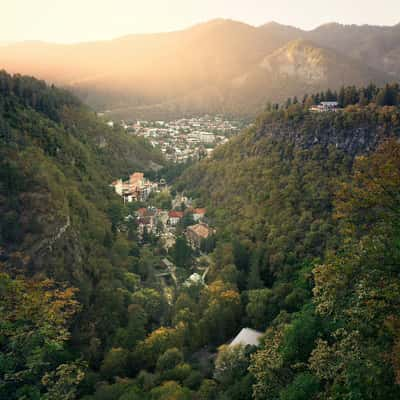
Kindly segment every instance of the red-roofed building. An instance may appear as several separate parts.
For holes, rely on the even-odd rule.
[[[203,219],[206,213],[206,209],[204,208],[197,208],[193,210],[193,218],[195,222],[197,222]]]
[[[147,214],[147,208],[139,208],[137,211],[137,213],[138,217],[142,218],[146,216]]]
[[[183,216],[185,214],[181,211],[170,211],[168,214],[168,223],[172,226],[176,226],[179,222]]]
[[[131,174],[129,178],[129,184],[133,186],[142,186],[144,183],[144,174],[139,172],[134,172],[136,173]]]

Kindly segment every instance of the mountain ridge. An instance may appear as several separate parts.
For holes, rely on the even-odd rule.
[[[130,112],[116,113],[115,117],[128,118],[140,117],[139,112],[144,106],[149,110],[159,108],[174,108],[183,113],[222,112],[240,113],[242,109],[249,113],[249,102],[254,106],[253,98],[257,98],[256,113],[267,101],[278,102],[299,93],[297,87],[307,86],[307,82],[288,83],[283,79],[268,83],[277,89],[269,92],[264,84],[269,75],[260,75],[260,82],[245,90],[243,96],[231,92],[231,81],[248,74],[264,59],[294,40],[310,40],[318,47],[336,52],[337,69],[342,68],[349,78],[335,81],[317,80],[311,90],[326,90],[328,83],[332,89],[339,89],[340,85],[349,83],[358,72],[359,78],[355,83],[362,85],[372,82],[379,84],[400,78],[400,69],[398,65],[400,33],[397,25],[389,27],[326,24],[309,31],[272,22],[257,27],[233,20],[216,19],[178,31],[164,33],[127,35],[113,40],[64,45],[26,42],[0,48],[1,68],[37,76],[73,90],[84,100],[97,109],[126,109]]]

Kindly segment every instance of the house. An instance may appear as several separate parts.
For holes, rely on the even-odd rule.
[[[139,208],[137,211],[137,215],[139,218],[143,218],[146,217],[147,213],[147,208]]]
[[[214,230],[208,226],[209,225],[202,223],[198,223],[200,224],[193,225],[188,227],[186,231],[186,237],[191,246],[195,248],[200,248],[200,247],[202,240],[206,239],[214,233]]]
[[[339,104],[337,101],[325,101],[327,102],[322,102],[318,105],[311,107],[310,110],[316,112],[320,112],[337,111]]]
[[[239,333],[231,342],[228,347],[230,347],[238,345],[251,346],[259,346],[261,337],[263,336],[263,333],[250,328],[243,328]]]
[[[176,226],[180,221],[184,214],[182,211],[170,211],[168,214],[168,221],[169,225],[174,226]]]
[[[193,273],[183,284],[184,286],[189,287],[195,285],[204,284],[203,280],[201,275],[197,273]]]
[[[131,174],[129,178],[129,183],[132,187],[141,186],[144,184],[144,174],[139,172],[134,172],[136,173]]]
[[[203,219],[206,213],[206,209],[204,208],[197,208],[193,210],[193,218],[195,222],[197,222]]]
[[[199,131],[198,136],[201,142],[206,143],[213,143],[215,140],[215,134],[208,132],[200,132]]]
[[[152,206],[147,208],[139,208],[136,213],[137,220],[138,226],[138,230],[141,235],[143,234],[145,229],[149,232],[156,234],[157,232],[158,214],[158,210]]]

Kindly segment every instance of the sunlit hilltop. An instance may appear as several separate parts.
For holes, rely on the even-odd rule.
[[[84,100],[98,109],[110,109],[122,118],[134,112],[145,117],[163,115],[167,112],[208,112],[253,113],[267,101],[280,101],[289,96],[350,84],[382,83],[400,75],[400,70],[396,61],[399,55],[400,26],[389,27],[325,25],[311,31],[305,31],[276,23],[268,23],[258,27],[230,20],[218,19],[183,30],[169,33],[130,35],[108,41],[91,42],[71,45],[63,45],[40,42],[27,42],[1,47],[0,52],[3,67],[10,71],[31,74],[52,82],[71,88]],[[375,46],[383,42],[386,46]]]

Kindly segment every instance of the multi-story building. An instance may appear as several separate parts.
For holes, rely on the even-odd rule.
[[[122,181],[122,179],[119,179],[113,182],[112,185],[116,193],[123,197],[124,201],[125,202],[142,201],[146,201],[152,191],[157,189],[157,183],[154,183],[145,178],[143,173],[139,172],[134,172],[136,173],[131,174],[128,181]]]

